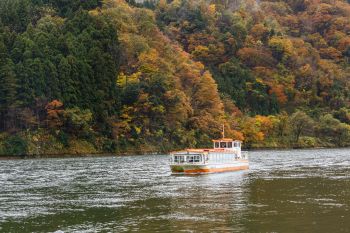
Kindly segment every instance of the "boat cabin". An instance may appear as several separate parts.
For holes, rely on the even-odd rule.
[[[233,150],[240,150],[242,142],[238,140],[234,140],[229,138],[224,138],[217,140],[213,140],[213,148],[216,149]]]

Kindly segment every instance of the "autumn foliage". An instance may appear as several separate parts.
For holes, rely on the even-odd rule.
[[[342,146],[349,145],[350,87],[350,5],[348,1],[338,0],[273,0],[198,1],[194,0],[154,1],[113,0],[97,1],[46,1],[15,0],[0,2],[0,137],[0,155],[6,137],[20,146],[20,151],[41,148],[49,149],[48,142],[52,142],[54,150],[76,147],[78,141],[94,152],[125,152],[166,151],[188,147],[211,146],[211,139],[219,137],[222,124],[226,127],[227,136],[244,141],[247,147],[283,147]],[[334,130],[327,127],[331,123],[335,125]]]

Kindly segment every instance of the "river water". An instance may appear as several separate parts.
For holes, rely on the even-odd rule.
[[[0,232],[328,232],[350,232],[350,149],[319,150],[263,151],[250,152],[250,170],[226,173],[191,176],[172,176],[168,167],[168,157],[159,155],[143,156],[25,160],[0,160]]]

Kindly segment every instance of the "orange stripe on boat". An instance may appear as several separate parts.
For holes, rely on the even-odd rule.
[[[219,172],[236,171],[240,170],[244,170],[249,169],[249,167],[248,165],[246,166],[229,167],[225,168],[218,168],[202,169],[198,169],[184,170],[184,173],[204,173]]]

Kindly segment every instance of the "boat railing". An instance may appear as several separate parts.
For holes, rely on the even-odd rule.
[[[249,154],[248,156],[248,151],[241,151],[241,158],[247,160],[248,160]]]
[[[170,163],[174,165],[181,165],[185,164],[198,165],[205,164],[205,162],[203,161],[196,162],[188,161],[174,161],[170,160]]]

